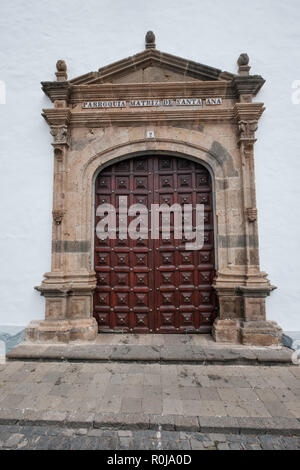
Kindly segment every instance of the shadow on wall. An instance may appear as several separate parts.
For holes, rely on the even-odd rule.
[[[296,351],[296,350],[300,350],[300,332],[284,332],[282,339],[284,345],[287,347]]]
[[[13,349],[19,344],[24,341],[24,337],[25,327],[7,326],[0,327],[0,357],[3,352],[2,350],[5,346],[5,353],[9,352]]]

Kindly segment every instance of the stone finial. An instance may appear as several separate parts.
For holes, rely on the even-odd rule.
[[[65,81],[68,79],[67,72],[67,66],[65,61],[63,60],[58,60],[56,64],[57,73],[56,71],[57,82],[58,81]]]
[[[249,75],[249,72],[251,68],[249,65],[249,57],[247,53],[241,53],[239,57],[237,63],[239,67],[238,72],[239,75]]]
[[[146,49],[154,49],[156,48],[155,39],[155,33],[154,35],[153,31],[148,31],[145,37],[145,45]]]

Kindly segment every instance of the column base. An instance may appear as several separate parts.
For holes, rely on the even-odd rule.
[[[87,319],[66,320],[40,321],[34,321],[29,324],[25,331],[25,342],[39,342],[43,343],[47,342],[52,343],[68,343],[74,341],[94,341],[98,334],[98,328],[96,320],[92,317]]]
[[[275,321],[245,321],[241,323],[240,333],[241,341],[243,345],[256,346],[278,346],[282,344],[282,330]]]
[[[212,329],[212,336],[216,342],[224,342],[236,344],[240,342],[239,333],[239,323],[237,320],[223,319],[215,319]]]

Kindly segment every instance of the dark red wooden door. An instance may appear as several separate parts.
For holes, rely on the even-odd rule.
[[[120,239],[118,229],[116,239],[99,239],[95,231],[95,257],[94,261],[97,278],[97,286],[94,296],[94,314],[99,326],[99,331],[118,331],[138,333],[160,333],[209,332],[216,315],[216,299],[212,284],[214,273],[214,243],[212,190],[210,174],[206,168],[189,160],[166,156],[148,156],[128,159],[108,167],[97,176],[95,187],[95,208],[107,202],[117,208],[117,219],[124,216],[118,214],[118,196],[128,196],[128,206],[135,204],[144,204],[149,210],[149,235],[147,239]],[[151,204],[166,204],[170,206],[175,203],[183,204],[204,204],[205,216],[204,247],[200,250],[185,250],[186,239],[174,239],[174,219],[171,218],[171,229],[169,239],[151,239]],[[95,228],[101,219],[95,215]],[[161,223],[159,227],[161,233]]]

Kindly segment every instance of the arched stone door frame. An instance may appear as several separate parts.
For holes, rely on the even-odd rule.
[[[209,171],[212,181],[213,201],[215,236],[215,240],[217,243],[217,234],[216,207],[219,207],[221,211],[226,211],[226,201],[222,195],[220,189],[216,190],[216,185],[220,186],[219,181],[224,179],[224,170],[211,153],[207,149],[165,139],[166,140],[156,140],[155,147],[145,140],[137,142],[128,142],[116,149],[109,149],[96,155],[90,159],[85,166],[83,175],[82,188],[85,188],[85,196],[82,202],[83,204],[82,211],[92,214],[92,221],[91,226],[88,220],[85,225],[87,232],[81,235],[87,239],[91,239],[91,256],[93,252],[94,232],[94,191],[95,181],[100,172],[109,166],[121,161],[142,156],[152,155],[161,156],[171,156],[191,160],[201,164]],[[215,250],[216,270],[218,266],[218,251],[215,244]],[[168,145],[172,144],[173,150],[165,150],[166,143]],[[90,192],[92,192],[92,200],[90,197]],[[135,150],[131,151],[134,145]]]

